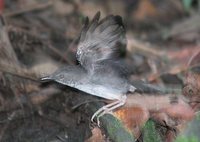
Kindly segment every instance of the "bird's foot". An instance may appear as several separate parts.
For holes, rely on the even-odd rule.
[[[115,102],[109,104],[102,107],[94,113],[91,119],[91,122],[94,122],[94,118],[97,117],[97,124],[100,128],[100,123],[99,118],[106,114],[110,114],[113,115],[112,111],[117,108],[125,104],[126,99],[126,95],[124,98],[123,96],[123,99],[115,101]]]
[[[101,116],[103,116],[104,114],[112,114],[112,112],[111,111],[109,111],[108,105],[102,107],[98,110],[92,115],[91,122],[94,122],[94,118],[96,117],[98,126],[100,127],[100,122],[99,119]],[[110,105],[110,104],[109,104]]]
[[[108,108],[105,106],[101,108],[96,112],[94,113],[91,119],[92,122],[94,122],[94,121],[95,116],[97,120],[97,124],[100,128],[100,119],[99,121],[100,117],[101,117],[106,114],[110,114],[113,115],[112,111],[108,110],[110,109]]]

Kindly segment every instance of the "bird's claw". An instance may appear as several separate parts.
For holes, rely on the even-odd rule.
[[[100,126],[100,122],[99,118],[101,117],[97,116],[96,115],[97,119],[96,117],[97,121],[97,124],[99,128]],[[94,123],[96,123],[94,121],[95,115],[93,115],[91,119],[91,122]]]
[[[104,107],[100,108],[97,112],[94,113],[91,119],[92,120],[90,121],[94,123],[94,119],[96,116],[97,122],[98,127],[100,127],[100,122],[99,118],[106,114],[110,114],[113,115],[113,113],[108,109],[110,108]]]
[[[94,118],[97,117],[97,123],[100,128],[100,123],[99,118],[105,114],[109,114],[113,115],[112,111],[117,108],[123,105],[124,105],[126,98],[126,96],[121,99],[123,100],[119,100],[104,106],[98,110],[94,113],[91,119],[91,122],[94,122]]]

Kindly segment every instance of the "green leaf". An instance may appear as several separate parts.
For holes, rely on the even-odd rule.
[[[180,133],[178,137],[177,137],[175,142],[199,142],[200,140],[199,132],[200,130],[200,122],[199,115],[197,115],[192,121],[187,124],[187,126],[184,131]]]
[[[192,6],[192,1],[194,0],[182,0],[182,1],[185,11],[188,11],[186,12],[190,11],[190,10]]]
[[[156,129],[155,124],[155,122],[151,120],[149,120],[145,125],[143,129],[144,135],[143,140],[144,138],[144,142],[161,142],[162,141],[160,136]]]
[[[199,142],[198,138],[194,136],[186,137],[188,136],[178,136],[175,142]]]

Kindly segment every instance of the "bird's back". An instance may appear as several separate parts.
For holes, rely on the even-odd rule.
[[[88,77],[88,81],[83,85],[87,86],[88,91],[90,89],[94,96],[95,95],[103,98],[110,99],[118,99],[122,96],[126,94],[129,90],[130,89],[130,85],[125,75],[122,74],[124,73],[119,71],[121,70],[120,66],[117,66],[112,64],[108,64],[108,61],[107,64],[102,65],[104,66],[100,66],[96,69],[94,74],[90,74]]]

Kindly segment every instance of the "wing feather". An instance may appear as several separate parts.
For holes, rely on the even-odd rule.
[[[98,12],[94,17],[90,24],[88,24],[88,19],[86,19],[86,21],[81,33],[77,51],[77,59],[84,68],[89,71],[93,71],[98,65],[100,63],[105,61],[106,60],[111,60],[119,57],[119,52],[121,51],[121,47],[125,48],[126,42],[125,31],[124,26],[122,20],[123,19],[119,16],[110,15],[104,18],[100,21],[100,12]]]

